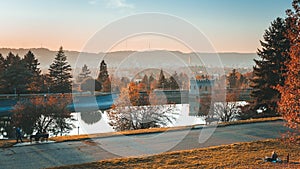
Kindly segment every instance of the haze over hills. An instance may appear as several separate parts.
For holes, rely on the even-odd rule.
[[[164,67],[181,66],[203,66],[203,62],[198,57],[205,61],[205,66],[209,67],[213,67],[221,64],[217,64],[218,60],[216,54],[210,53],[184,53],[177,51],[153,50],[149,51],[123,51],[107,53],[90,53],[74,51],[65,51],[69,62],[73,68],[81,68],[85,63],[91,68],[97,68],[100,64],[101,60],[104,59],[110,68],[117,68],[121,65],[130,68],[135,66],[138,67],[156,66],[160,64]],[[0,52],[5,58],[9,52],[17,54],[22,57],[30,50],[32,51],[41,64],[40,65],[41,69],[46,70],[48,69],[50,64],[52,63],[57,51],[52,51],[46,48],[17,49],[5,48],[0,48]],[[218,53],[219,56],[224,67],[241,68],[251,68],[254,64],[253,59],[258,57],[256,53]]]

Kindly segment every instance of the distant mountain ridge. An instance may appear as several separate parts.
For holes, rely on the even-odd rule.
[[[214,53],[184,53],[177,51],[154,50],[152,51],[122,51],[107,53],[92,53],[73,51],[67,51],[66,49],[65,54],[67,55],[68,61],[72,67],[81,68],[83,64],[91,65],[90,67],[96,66],[100,64],[101,60],[104,58],[108,65],[108,67],[117,67],[120,61],[126,60],[127,57],[137,58],[149,64],[153,63],[153,59],[159,59],[159,62],[165,63],[170,66],[177,63],[172,62],[172,59],[163,56],[169,55],[173,55],[180,59],[184,62],[193,66],[197,65],[200,62],[194,60],[199,60],[199,56],[207,61],[205,66],[214,66],[216,61]],[[52,63],[57,51],[53,51],[46,48],[33,48],[27,49],[21,48],[17,49],[7,48],[0,48],[0,52],[5,58],[9,52],[17,54],[22,57],[30,50],[32,51],[41,64],[40,67],[43,69],[48,69],[50,64]],[[219,56],[224,67],[243,68],[251,68],[254,64],[253,58],[254,59],[258,57],[256,53],[218,53]]]

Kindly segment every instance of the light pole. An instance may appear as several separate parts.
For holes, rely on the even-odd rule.
[[[77,112],[77,120],[78,126],[77,127],[78,131],[78,135],[79,135],[79,131],[80,127],[79,124],[80,124],[78,116],[79,116],[79,112]]]

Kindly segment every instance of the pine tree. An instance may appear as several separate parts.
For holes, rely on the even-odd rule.
[[[77,82],[81,82],[86,79],[90,77],[92,76],[90,76],[91,72],[88,68],[88,67],[85,63],[84,66],[83,66],[81,71],[77,78]]]
[[[0,52],[0,93],[4,92],[1,90],[4,90],[4,85],[3,87],[4,84],[4,80],[2,76],[3,72],[4,74],[5,68],[5,59],[2,55]]]
[[[291,44],[290,55],[291,59],[285,63],[287,67],[287,72],[284,74],[286,77],[285,83],[276,87],[279,91],[281,95],[280,101],[277,103],[279,104],[278,109],[279,111],[287,122],[287,124],[290,128],[294,129],[296,136],[300,131],[300,118],[299,114],[300,106],[300,35],[299,37],[300,31],[300,0],[294,0],[293,3],[294,11],[290,10],[287,11],[288,17],[287,19],[289,28],[288,34],[288,38],[290,39]],[[293,139],[296,137],[291,137],[289,138]]]
[[[142,83],[146,85],[148,88],[149,84],[149,79],[147,75],[145,74],[141,82]]]
[[[22,93],[26,93],[27,91],[27,87],[29,80],[29,79],[32,75],[30,71],[26,68],[26,64],[24,60],[23,60],[17,55],[15,55],[10,52],[4,61],[4,68],[1,75],[1,83],[2,89],[4,93],[13,93],[17,94]]]
[[[236,69],[233,69],[231,73],[229,75],[227,79],[228,79],[229,84],[229,88],[237,88],[238,84],[238,78],[237,74]]]
[[[259,49],[257,53],[260,58],[259,60],[254,60],[256,64],[253,68],[253,75],[252,84],[253,90],[251,94],[252,98],[253,98],[252,107],[255,110],[259,109],[263,110],[262,116],[274,116],[278,115],[277,110],[277,101],[279,100],[280,96],[279,92],[273,87],[284,84],[285,78],[283,75],[286,71],[286,67],[284,64],[289,58],[287,53],[289,50],[289,41],[285,36],[287,32],[285,22],[282,18],[278,18],[272,22],[268,30],[266,30],[263,37],[265,41],[260,41],[262,48],[263,49]]]
[[[30,72],[32,76],[29,79],[28,85],[27,87],[29,91],[34,92],[40,92],[42,90],[41,87],[42,80],[41,75],[41,71],[38,67],[40,64],[31,51],[27,51],[29,52],[24,56],[24,59],[23,59],[26,65],[26,67]]]
[[[5,67],[5,59],[0,52],[0,73],[4,71]]]
[[[178,76],[176,72],[171,76],[170,75],[169,81],[168,79],[169,83],[168,85],[170,89],[175,90],[179,89],[179,86],[177,82],[178,78]]]
[[[165,77],[162,69],[161,69],[158,81],[157,86],[157,88],[162,89],[164,89],[167,85],[167,81]]]
[[[110,82],[109,75],[107,69],[107,65],[103,59],[100,65],[100,70],[97,80],[98,81],[102,84],[102,91],[105,92],[110,92],[111,90],[111,80]]]
[[[72,79],[71,70],[72,70],[70,65],[67,61],[67,56],[64,54],[63,47],[60,47],[60,48],[55,58],[53,63],[51,64],[49,69],[50,73],[50,77],[52,80],[50,91],[54,93],[60,93],[71,92],[71,77]]]

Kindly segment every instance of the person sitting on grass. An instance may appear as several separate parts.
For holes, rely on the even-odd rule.
[[[272,155],[271,157],[265,157],[265,161],[272,162],[281,162],[281,161],[278,157],[277,153],[274,151],[273,150]]]

